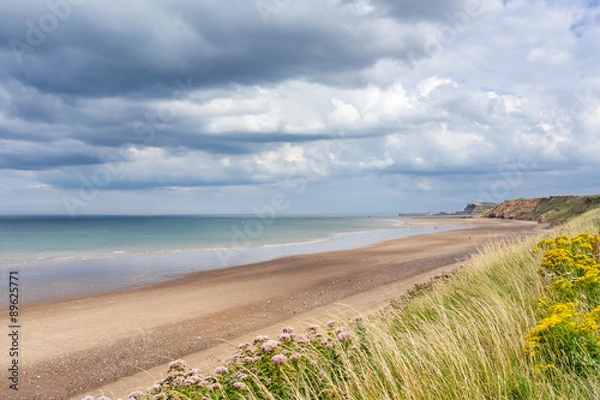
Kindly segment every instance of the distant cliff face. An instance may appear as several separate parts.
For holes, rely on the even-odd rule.
[[[471,215],[472,214],[478,215],[483,213],[497,206],[497,204],[493,203],[469,203],[465,208],[463,212],[463,214]]]
[[[529,214],[533,211],[539,209],[541,204],[550,200],[552,198],[536,198],[534,199],[521,199],[505,201],[489,211],[484,215],[487,217],[509,219],[520,219],[531,220]]]
[[[593,196],[558,196],[539,198],[510,200],[498,205],[484,214],[484,217],[535,221],[544,222],[561,222],[594,208],[600,207],[600,194]]]

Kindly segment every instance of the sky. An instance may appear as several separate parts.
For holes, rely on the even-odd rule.
[[[174,0],[111,0],[99,2],[88,0],[2,0],[0,10],[0,214],[249,214],[271,209],[287,214],[348,213],[384,213],[461,210],[470,202],[497,202],[522,197],[600,193],[600,0]]]

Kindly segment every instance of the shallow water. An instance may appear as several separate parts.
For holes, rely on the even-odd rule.
[[[293,255],[357,248],[383,241],[418,234],[433,232],[434,227],[412,227],[401,225],[408,219],[394,216],[377,216],[279,217],[271,219],[248,215],[244,216],[138,217],[82,217],[74,219],[59,217],[0,217],[0,273],[4,279],[10,270],[19,270],[22,303],[32,303],[81,297],[93,294],[154,284],[195,272],[243,265]]]

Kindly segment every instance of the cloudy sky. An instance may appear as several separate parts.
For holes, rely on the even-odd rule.
[[[461,209],[469,202],[565,194],[600,193],[600,0],[176,0],[115,0],[99,2],[90,0],[3,0],[0,9],[0,214],[145,214],[248,213],[285,198],[285,213],[364,213]]]

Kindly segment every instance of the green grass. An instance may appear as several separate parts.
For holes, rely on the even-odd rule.
[[[544,216],[547,221],[551,222],[555,221],[559,222],[563,222],[582,214],[590,210],[600,207],[600,195],[596,195],[594,196],[579,197],[569,196],[562,196],[550,198],[550,200],[541,204],[539,208],[528,213],[524,213],[524,216],[528,217],[533,220],[536,220],[543,216]]]
[[[560,234],[572,236],[585,232],[598,234],[600,227],[600,210],[594,210],[546,232],[542,236],[499,243],[485,247],[456,274],[423,288],[417,293],[399,298],[383,311],[357,322],[340,321],[335,325],[352,337],[342,342],[336,339],[334,328],[323,328],[310,334],[309,339],[321,334],[332,347],[325,346],[318,340],[302,344],[297,339],[282,342],[275,351],[265,352],[255,345],[240,351],[240,357],[229,364],[227,373],[216,378],[206,378],[206,386],[174,387],[184,378],[184,371],[172,371],[173,380],[160,387],[161,394],[139,396],[145,399],[431,399],[594,399],[600,392],[600,372],[581,374],[555,368],[541,371],[523,351],[526,335],[539,322],[536,307],[538,299],[545,294],[548,281],[539,272],[542,255],[531,252],[542,237],[554,237]],[[288,358],[296,352],[302,357],[296,362],[288,361],[276,367],[271,360],[272,355],[283,353]],[[261,356],[261,360],[246,364],[239,362],[244,355]],[[233,381],[243,381],[246,389],[233,389]],[[217,381],[222,386],[211,391],[205,387]],[[202,371],[206,376],[213,371]]]
[[[594,195],[590,196],[559,196],[544,198],[540,198],[541,202],[536,209],[529,211],[523,211],[515,210],[511,217],[515,219],[537,221],[542,220],[556,224],[563,223],[575,217],[583,214],[589,211],[600,207],[600,195]]]

